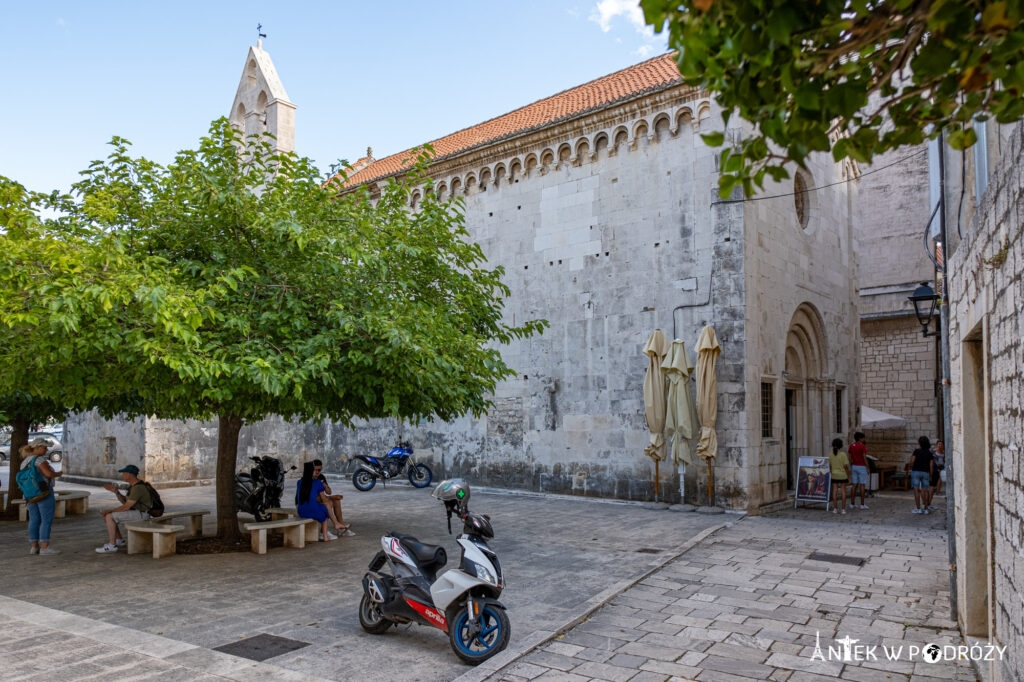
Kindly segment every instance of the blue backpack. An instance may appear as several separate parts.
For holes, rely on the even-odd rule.
[[[39,502],[47,497],[51,492],[49,488],[45,483],[41,484],[36,469],[35,462],[38,456],[32,458],[27,466],[22,468],[15,477],[18,486],[22,492],[24,499],[29,503]]]

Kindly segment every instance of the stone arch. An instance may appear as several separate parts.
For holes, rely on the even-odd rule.
[[[653,136],[655,141],[660,142],[666,140],[672,133],[671,129],[672,124],[668,114],[664,112],[656,116],[653,122],[654,135]]]
[[[502,182],[506,180],[507,176],[507,171],[504,163],[497,163],[494,169],[494,183],[495,187],[499,186]]]
[[[558,167],[562,167],[569,164],[573,156],[573,151],[571,145],[567,143],[562,143],[558,148],[557,153]]]
[[[645,119],[641,119],[633,125],[633,130],[632,134],[634,142],[640,137],[647,134],[649,130],[649,125]]]
[[[784,361],[785,417],[783,421],[783,441],[786,452],[786,462],[789,481],[795,481],[799,457],[826,452],[832,422],[827,408],[832,399],[826,386],[832,385],[828,379],[829,371],[827,364],[827,341],[821,315],[817,308],[808,301],[797,306],[791,318],[785,337]]]
[[[438,200],[443,200],[445,195],[447,191],[447,187],[446,182],[442,181],[435,185],[435,193]]]
[[[575,164],[579,165],[588,161],[589,157],[590,144],[585,136],[576,142],[575,153]]]
[[[419,202],[421,198],[420,190],[416,190],[412,192],[410,199],[410,206],[413,210],[417,209]]]
[[[538,159],[536,153],[530,153],[525,157],[524,164],[524,175],[529,176],[533,170],[537,168],[538,164]]]
[[[683,107],[676,112],[675,117],[677,132],[685,125],[692,125],[694,118],[694,113],[690,107]]]
[[[711,108],[709,103],[705,101],[699,104],[696,118],[698,127],[702,127],[707,120],[711,118]]]
[[[509,183],[517,183],[522,175],[523,163],[518,159],[514,159],[510,162],[509,169]]]
[[[606,156],[609,151],[609,134],[602,132],[596,135],[594,139],[594,159],[597,160],[603,152]]]
[[[548,172],[555,160],[555,154],[553,150],[548,147],[541,152],[540,161],[540,167],[542,175]]]
[[[490,168],[485,167],[479,171],[479,183],[478,187],[480,191],[486,191],[489,184],[490,184],[492,175]]]
[[[257,108],[260,110],[265,110],[268,103],[268,97],[266,91],[261,90],[258,96],[257,101]]]
[[[465,195],[469,195],[477,190],[477,182],[476,177],[474,173],[470,172],[465,176],[464,183],[464,187],[463,191]]]
[[[613,141],[609,153],[610,155],[615,154],[620,150],[620,148],[628,143],[629,133],[625,126],[620,126],[613,132],[612,139]]]
[[[257,79],[258,65],[254,59],[250,59],[246,67],[246,74],[247,84],[249,88],[255,88],[257,85]]]
[[[462,180],[458,177],[456,177],[451,180],[450,189],[450,193],[453,198],[459,194],[462,189]]]

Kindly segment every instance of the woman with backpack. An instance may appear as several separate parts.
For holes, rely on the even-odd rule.
[[[23,461],[22,471],[32,471],[37,489],[34,502],[26,496],[26,503],[29,520],[29,528],[30,554],[49,555],[60,554],[59,550],[49,547],[50,534],[55,512],[56,499],[53,490],[52,480],[62,475],[63,471],[55,473],[44,456],[48,448],[47,440],[38,438],[21,447],[20,452]]]

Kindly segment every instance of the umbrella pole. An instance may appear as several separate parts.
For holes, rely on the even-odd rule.
[[[680,464],[678,470],[680,483],[679,486],[680,504],[685,504],[685,481],[686,465],[684,464]]]
[[[713,506],[712,491],[712,468],[710,458],[706,459],[708,471],[707,486],[707,492],[708,502],[709,506]]]
[[[659,491],[659,460],[655,459],[655,470],[654,487],[655,501],[658,501]]]

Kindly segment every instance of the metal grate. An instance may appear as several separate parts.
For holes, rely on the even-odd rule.
[[[841,555],[837,555],[818,552],[814,552],[808,556],[808,560],[851,565],[856,566],[861,566],[864,562],[864,558],[850,557]]]
[[[309,646],[308,643],[263,633],[258,635],[214,648],[215,650],[232,655],[256,661],[262,661]]]
[[[762,438],[771,438],[773,435],[773,415],[774,411],[773,388],[773,383],[761,382],[761,434]]]

